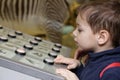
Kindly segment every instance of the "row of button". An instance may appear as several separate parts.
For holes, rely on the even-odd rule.
[[[35,37],[33,41],[32,39],[29,43],[31,44],[27,44],[22,47],[24,48],[19,48],[15,50],[15,53],[19,55],[24,56],[26,55],[26,53],[25,49],[29,50],[33,50],[33,45],[36,46],[37,46],[39,42],[42,42],[42,39],[39,37]],[[56,53],[60,53],[60,48],[62,48],[62,45],[57,43],[54,45],[56,47],[52,48],[52,51],[54,51],[47,54],[51,57],[56,58],[58,54]],[[20,36],[25,35],[23,33],[19,31],[14,31],[16,32],[7,34],[8,37],[16,39],[17,35]],[[54,63],[53,59],[49,58],[46,58],[42,61],[45,63],[53,65]],[[1,36],[0,39],[0,41],[4,42],[8,42],[8,38],[3,36]],[[3,29],[2,25],[1,27],[0,25],[0,29]]]

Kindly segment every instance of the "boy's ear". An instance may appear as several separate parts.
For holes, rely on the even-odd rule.
[[[100,30],[98,34],[97,35],[97,39],[98,45],[103,45],[108,42],[110,36],[108,32],[109,31],[104,30]]]

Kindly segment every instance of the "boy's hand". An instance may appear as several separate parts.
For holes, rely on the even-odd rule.
[[[72,72],[66,69],[56,69],[56,73],[60,74],[61,75],[67,79],[64,80],[79,80],[77,76]]]
[[[74,59],[78,59],[86,55],[88,53],[84,51],[80,48],[77,48],[75,51],[74,55]]]
[[[67,58],[61,55],[58,55],[57,58],[54,59],[55,64],[56,63],[61,63],[69,65],[67,67],[67,69],[73,69],[77,67],[78,66],[80,66],[80,62],[78,60],[70,58]]]

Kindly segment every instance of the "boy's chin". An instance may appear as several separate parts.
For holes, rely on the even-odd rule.
[[[80,48],[79,44],[77,42],[75,43],[76,47]]]

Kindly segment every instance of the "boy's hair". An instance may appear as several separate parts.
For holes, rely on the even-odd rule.
[[[108,0],[104,2],[94,2],[81,5],[80,6],[78,9],[79,13],[79,14],[81,17],[82,18],[86,19],[86,20],[90,26],[93,31],[93,33],[96,33],[100,31],[101,30],[107,30],[111,36],[112,43],[114,47],[116,47],[120,45],[120,4],[119,0]]]

